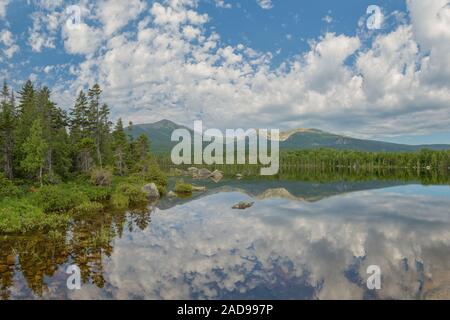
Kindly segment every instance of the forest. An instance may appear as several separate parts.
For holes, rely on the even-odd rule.
[[[13,232],[44,228],[64,222],[69,219],[68,213],[98,211],[102,209],[106,199],[115,207],[126,207],[133,204],[146,202],[145,194],[141,190],[143,185],[154,181],[160,194],[164,194],[168,178],[158,167],[150,153],[150,142],[146,134],[133,139],[129,133],[133,124],[129,123],[129,129],[125,129],[121,118],[114,125],[110,119],[110,110],[107,104],[102,103],[102,91],[99,85],[95,85],[86,92],[80,91],[72,108],[67,112],[56,105],[51,99],[51,93],[48,87],[37,88],[31,81],[27,81],[16,95],[5,82],[1,91],[0,118],[0,232]]]

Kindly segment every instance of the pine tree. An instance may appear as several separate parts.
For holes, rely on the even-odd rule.
[[[89,113],[88,100],[84,92],[80,91],[74,106],[70,111],[70,120],[69,125],[71,140],[74,145],[80,142],[84,138],[89,137],[88,131],[89,127]]]
[[[145,134],[141,134],[133,143],[135,147],[134,148],[135,161],[138,162],[146,159],[148,156],[150,152],[150,142],[148,136]]]
[[[45,162],[45,157],[48,147],[48,146],[44,139],[43,132],[40,119],[36,119],[33,123],[31,128],[29,137],[27,138],[22,146],[23,151],[25,156],[21,163],[21,165],[24,171],[32,175],[38,174],[37,175],[42,186],[43,170]]]
[[[112,122],[109,119],[110,112],[109,108],[107,104],[103,104],[100,110],[99,117],[100,117],[99,126],[100,145],[100,149],[102,156],[103,163],[110,164],[114,163],[113,162],[112,142],[111,131]]]
[[[36,92],[32,83],[29,79],[19,92],[19,96],[18,115],[19,119],[18,128],[18,143],[21,144],[29,135],[31,127],[36,117],[36,105],[35,96]]]
[[[0,138],[1,148],[3,155],[3,159],[0,160],[3,162],[3,169],[4,173],[7,178],[12,179],[14,175],[13,164],[14,141],[15,115],[14,97],[12,91],[10,95],[8,86],[5,81],[2,91],[1,95],[0,114]]]
[[[123,125],[122,119],[119,119],[115,127],[113,134],[113,147],[115,162],[115,167],[121,176],[126,172],[127,168],[126,162],[127,162],[129,146],[128,141]]]
[[[89,100],[89,130],[91,133],[95,144],[97,160],[100,167],[104,166],[103,165],[102,160],[101,146],[102,142],[101,140],[100,121],[101,123],[100,116],[100,97],[102,92],[99,85],[95,84],[88,92]]]

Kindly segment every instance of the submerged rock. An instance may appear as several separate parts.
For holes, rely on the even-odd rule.
[[[192,191],[195,192],[204,192],[208,189],[204,186],[196,186],[192,185]]]
[[[232,209],[244,210],[253,206],[254,204],[254,202],[239,202],[239,203],[233,206]]]
[[[175,192],[171,191],[169,191],[167,195],[167,197],[172,198],[176,198],[177,196],[177,194]]]
[[[205,168],[203,168],[198,170],[194,172],[193,173],[193,178],[196,179],[206,179],[210,177],[211,173],[211,171]]]
[[[210,178],[215,182],[217,183],[218,182],[222,180],[224,176],[223,174],[224,173],[218,170],[216,170],[210,174]]]
[[[159,199],[160,197],[160,195],[157,187],[154,182],[149,184],[145,184],[147,185],[143,186],[142,191],[146,194],[149,199]]]

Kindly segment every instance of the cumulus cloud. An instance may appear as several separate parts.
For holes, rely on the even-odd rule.
[[[20,50],[19,46],[15,43],[14,37],[12,33],[8,30],[6,29],[1,31],[0,40],[0,44],[3,44],[4,47],[3,50],[4,55],[9,59],[13,57],[14,54]]]
[[[232,8],[232,4],[227,2],[224,1],[226,0],[215,0],[215,2],[216,6],[222,8],[226,9],[230,9]]]
[[[208,15],[197,13],[195,1],[180,1],[156,2],[148,9],[151,16],[140,20],[134,33],[120,31],[120,27],[107,27],[114,35],[106,38],[99,30],[92,30],[86,25],[78,37],[67,37],[66,48],[73,53],[88,53],[93,56],[73,69],[77,78],[69,90],[75,91],[97,80],[105,87],[106,100],[116,109],[116,114],[134,122],[147,122],[167,118],[189,125],[195,119],[201,118],[211,127],[234,127],[239,118],[239,126],[256,127],[272,126],[286,128],[305,126],[363,136],[425,133],[431,130],[448,130],[449,121],[448,108],[450,96],[447,79],[448,57],[445,41],[437,41],[446,35],[446,8],[441,2],[431,7],[434,15],[420,7],[420,1],[408,1],[408,7],[412,14],[411,24],[401,24],[391,32],[379,34],[367,48],[356,36],[328,33],[310,42],[310,50],[282,64],[276,69],[271,68],[271,54],[256,51],[243,45],[223,46],[219,35],[207,29]],[[415,17],[421,13],[431,15],[439,24],[421,22],[428,17]],[[437,28],[441,36],[437,38],[431,28]],[[102,51],[97,50],[103,41]],[[128,19],[135,19],[135,14]]]
[[[267,10],[273,8],[273,5],[272,0],[256,0],[258,5],[263,9]]]
[[[8,5],[9,5],[10,0],[0,0],[0,19],[4,19],[6,15]]]
[[[210,16],[198,12],[196,0],[172,0],[150,4],[137,0],[130,1],[130,9],[123,15],[117,14],[124,10],[122,1],[103,1],[83,9],[87,14],[79,30],[69,30],[63,25],[62,32],[65,48],[68,53],[86,55],[86,60],[71,68],[75,80],[59,94],[58,98],[76,96],[76,91],[98,81],[105,89],[105,97],[117,116],[136,122],[149,122],[167,118],[190,126],[195,119],[202,119],[209,127],[277,127],[283,129],[299,127],[311,127],[364,137],[384,135],[423,134],[435,131],[446,131],[450,126],[449,106],[450,52],[450,10],[446,0],[407,0],[409,19],[400,19],[392,30],[372,33],[373,37],[369,43],[358,36],[328,33],[310,41],[310,49],[277,66],[272,64],[272,53],[260,52],[242,44],[232,46],[223,44],[219,35],[210,26]],[[53,44],[52,28],[49,26],[48,38],[32,40],[36,50]],[[123,28],[133,22],[133,28]],[[271,2],[267,0],[264,6],[268,7]]]
[[[97,15],[104,26],[103,30],[106,36],[110,36],[111,35],[125,26],[131,21],[137,18],[140,13],[144,11],[146,7],[146,3],[142,0],[120,1],[122,0],[103,0],[98,3],[97,11]]]

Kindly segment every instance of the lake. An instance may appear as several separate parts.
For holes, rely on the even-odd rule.
[[[224,180],[217,184],[211,182],[199,183],[208,187],[208,191],[186,199],[166,199],[145,208],[77,217],[67,229],[24,236],[0,236],[0,298],[5,299],[450,299],[450,186],[425,186],[392,181],[310,183],[297,181],[261,180]],[[69,265],[77,265],[81,271],[82,284],[80,290],[69,290],[66,284],[68,276],[65,272]],[[374,265],[381,269],[381,290],[369,290],[367,286],[367,268]],[[235,210],[231,207],[241,201],[255,202],[253,206],[245,210]]]

